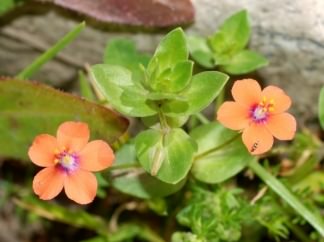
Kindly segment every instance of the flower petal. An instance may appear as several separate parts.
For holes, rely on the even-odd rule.
[[[226,127],[235,130],[240,130],[246,128],[249,124],[249,109],[245,106],[243,106],[235,102],[224,102],[220,107],[218,110],[217,115],[217,120]]]
[[[65,192],[68,197],[69,198],[77,203],[82,204],[87,204],[93,201],[96,195],[97,189],[97,181],[95,175],[90,172],[81,170],[77,170],[67,176],[67,179],[65,179],[64,186]]]
[[[250,79],[242,79],[244,80],[239,80],[235,82],[232,88],[232,95],[235,101],[242,105],[244,105],[250,107],[259,103],[261,99],[261,88],[259,84],[256,80]]]
[[[56,138],[50,135],[45,134],[41,134],[36,137],[33,142],[32,146],[29,148],[28,155],[32,162],[37,165],[43,167],[53,166],[54,164],[55,155],[55,151],[58,147]]]
[[[296,125],[296,120],[291,114],[287,113],[280,113],[282,114],[272,115],[270,116],[266,125],[271,134],[276,138],[280,140],[292,140],[295,134],[296,130],[297,123]]]
[[[84,148],[80,153],[80,168],[89,171],[99,171],[111,166],[115,157],[113,151],[109,145],[105,142],[101,140],[96,140],[87,144]]]
[[[65,122],[59,126],[58,130],[57,131],[57,137],[58,143],[62,149],[63,147],[71,151],[72,151],[76,152],[81,150],[87,143],[89,139],[90,134],[88,126],[86,123],[68,121],[70,122]]]
[[[271,149],[274,140],[273,137],[264,125],[255,124],[251,124],[248,128],[244,129],[242,137],[244,143],[250,153],[254,155],[258,155],[266,152]]]
[[[33,183],[33,188],[34,192],[38,195],[40,199],[47,200],[49,200],[55,197],[62,191],[64,182],[65,173],[53,166],[54,167],[48,167],[43,169],[39,172],[38,172],[34,178]]]
[[[289,96],[281,89],[277,87],[273,86],[267,86],[262,92],[262,98],[263,96],[265,97],[269,100],[273,99],[274,103],[274,111],[271,112],[275,113],[281,113],[287,110],[291,105],[291,100]]]

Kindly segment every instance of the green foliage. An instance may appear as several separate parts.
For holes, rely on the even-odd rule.
[[[223,66],[223,70],[228,73],[234,74],[243,74],[251,72],[264,66],[268,64],[268,62],[264,57],[257,53],[249,50],[242,50],[232,57],[227,64]]]
[[[186,206],[178,213],[177,218],[178,222],[182,225],[190,228],[195,236],[191,235],[181,235],[184,236],[190,236],[191,240],[181,240],[179,235],[173,236],[173,241],[207,242],[230,241],[238,241],[241,236],[242,224],[248,221],[251,216],[252,208],[239,195],[242,191],[235,189],[217,188],[210,191],[202,187],[194,186],[192,190],[192,195]]]
[[[228,73],[235,75],[248,73],[264,66],[268,64],[267,60],[261,55],[255,52],[245,49],[248,43],[250,36],[250,26],[248,17],[248,13],[244,10],[243,10],[236,13],[224,21],[224,22],[214,34],[207,39],[195,36],[187,38],[192,58],[205,68],[212,68],[216,66]]]
[[[220,183],[234,176],[246,167],[247,163],[253,158],[248,152],[242,142],[239,138],[237,133],[227,129],[218,123],[210,123],[199,127],[193,130],[190,134],[193,139],[198,143],[198,154],[196,157],[194,164],[192,168],[192,172],[196,179],[208,183]],[[220,147],[216,149],[215,147]]]
[[[256,208],[255,219],[263,226],[267,228],[269,233],[273,236],[278,239],[281,237],[281,238],[285,238],[287,239],[289,234],[289,230],[287,226],[287,224],[289,220],[289,216],[287,216],[287,214],[282,211],[282,208],[278,203],[273,195],[274,194],[270,194],[265,196],[261,199],[258,202]]]
[[[324,85],[321,89],[319,99],[318,109],[319,111],[319,118],[322,129],[324,130]]]
[[[248,14],[246,10],[243,10],[236,13],[224,21],[224,22],[220,27],[218,31],[209,38],[209,43],[215,54],[221,56],[225,55],[226,56],[231,56],[236,53],[242,50],[247,44],[249,40],[250,36],[250,27],[248,18]],[[216,61],[217,63],[217,56]]]
[[[110,142],[114,141],[126,131],[128,124],[127,120],[105,108],[81,99],[73,95],[61,92],[44,85],[23,81],[5,79],[0,81],[0,130],[1,134],[0,139],[0,155],[6,157],[18,158],[23,160],[27,159],[27,151],[35,136],[39,134],[46,133],[55,135],[57,128],[63,121],[72,120],[80,120],[88,123],[91,130],[92,137],[106,140]]]
[[[152,175],[165,182],[175,184],[184,179],[192,165],[193,157],[196,150],[195,144],[187,134],[181,129],[172,129],[166,133],[152,129],[143,132],[138,135],[135,141],[137,156],[144,169]]]
[[[136,47],[134,42],[130,40],[124,39],[112,39],[107,45],[105,49],[104,56],[104,63],[112,65],[119,65],[124,67],[131,71],[132,75],[132,79],[138,81],[142,80],[144,78],[144,74],[141,66],[146,67],[150,59],[149,55],[142,54],[136,50]]]
[[[136,160],[135,144],[130,143],[123,146],[116,154],[116,159],[113,167],[121,167],[116,175],[112,171],[111,179],[111,183],[113,187],[122,192],[133,196],[145,199],[162,197],[167,196],[178,191],[178,190],[182,188],[185,183],[185,179],[176,184],[170,184],[163,182],[156,178],[151,176],[147,173],[141,168],[135,168],[132,166],[126,167],[133,164],[139,165]]]
[[[1,0],[0,9],[0,16],[11,10],[15,7],[21,4],[24,0]]]
[[[149,116],[153,115],[157,112],[146,103],[146,97],[148,92],[143,88],[132,81],[132,73],[127,69],[121,66],[104,64],[99,64],[92,67],[92,71],[95,77],[94,79],[96,84],[98,88],[104,96],[115,109],[121,113],[127,115],[141,117]]]

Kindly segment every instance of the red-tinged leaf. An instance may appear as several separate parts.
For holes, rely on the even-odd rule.
[[[65,8],[73,10],[104,22],[130,25],[134,26],[155,27],[162,27],[173,26],[193,22],[194,18],[194,9],[190,0],[47,0]]]
[[[106,140],[111,143],[117,139],[126,131],[128,124],[127,120],[111,110],[73,95],[59,91],[45,85],[33,82],[5,79],[0,79],[0,156],[23,159],[27,159],[27,151],[33,140],[36,135],[44,133],[55,135],[56,129],[62,122],[70,120],[82,121],[88,123],[91,131],[91,139],[101,139]]]

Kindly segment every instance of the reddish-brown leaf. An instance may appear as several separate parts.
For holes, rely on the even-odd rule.
[[[189,23],[194,20],[194,9],[190,0],[52,0],[53,3],[62,7],[73,10],[97,19],[100,21],[112,23],[132,25],[134,26],[155,27],[165,27]]]

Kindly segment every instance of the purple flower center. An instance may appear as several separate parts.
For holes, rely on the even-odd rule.
[[[266,97],[263,97],[262,101],[260,103],[253,106],[250,111],[250,116],[254,123],[266,123],[269,116],[274,110],[274,100],[272,99],[271,98],[268,102]]]
[[[74,153],[70,153],[66,151],[64,151],[56,155],[55,163],[56,163],[58,167],[66,172],[70,172],[74,171],[78,168],[79,164],[79,159],[78,155]]]

